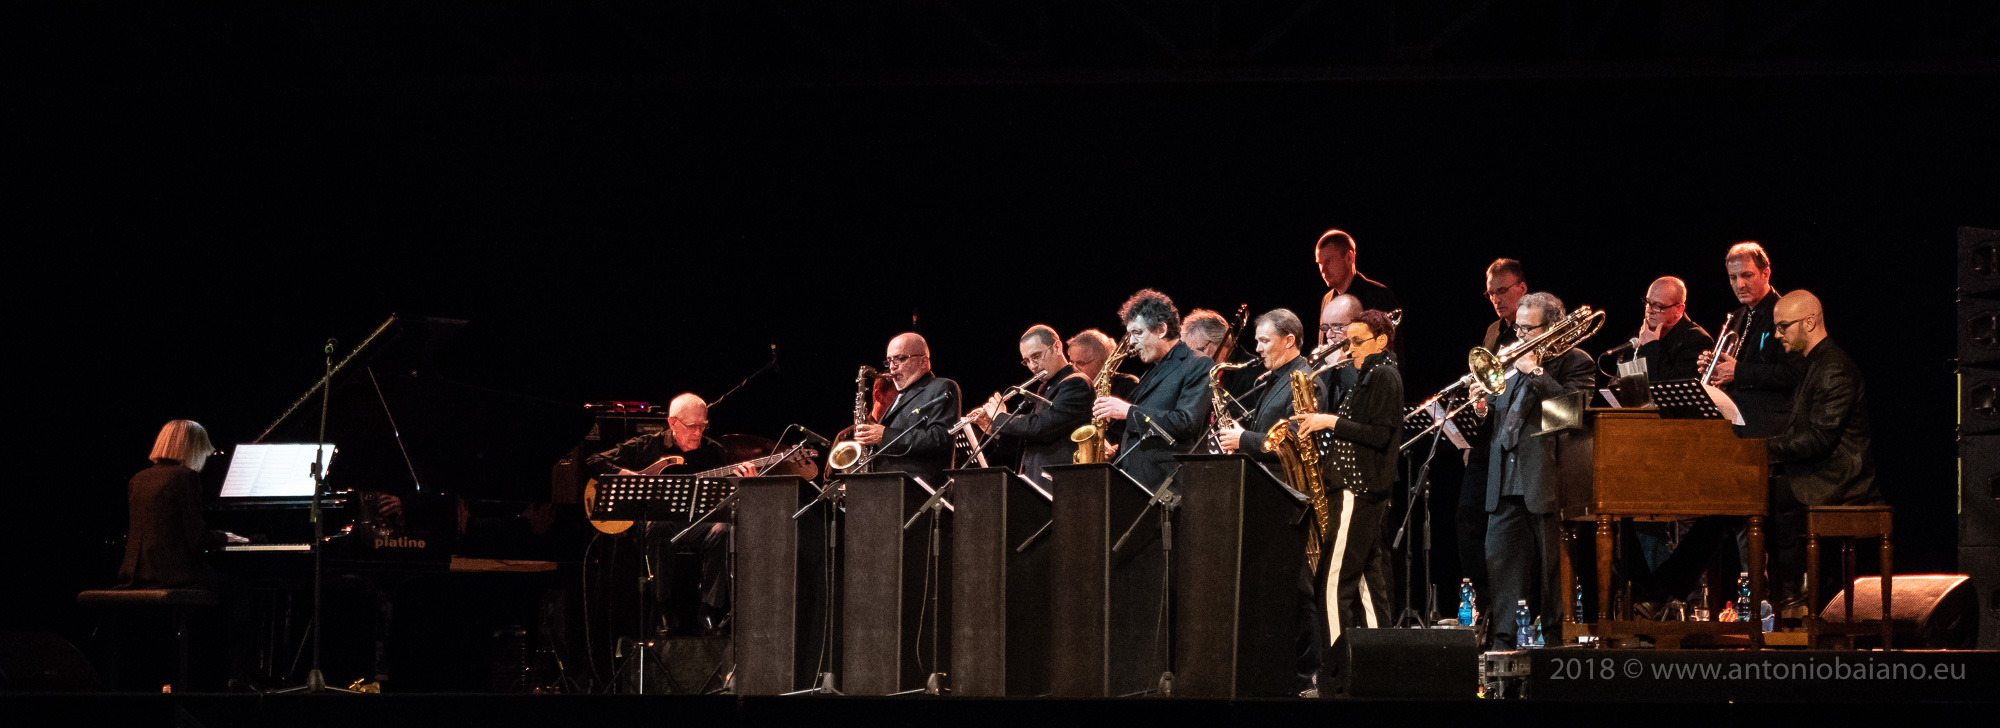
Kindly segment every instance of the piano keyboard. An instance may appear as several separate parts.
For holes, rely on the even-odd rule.
[[[224,552],[306,552],[311,550],[311,543],[253,543],[251,544],[228,544],[224,546]]]

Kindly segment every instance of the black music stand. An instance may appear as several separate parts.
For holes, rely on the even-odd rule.
[[[1002,467],[947,471],[954,503],[951,636],[953,649],[952,686],[954,694],[973,697],[1034,696],[1047,693],[1050,643],[1050,549],[1047,538],[1031,538],[1049,524],[1052,497],[1045,489]]]
[[[1175,637],[1175,696],[1226,698],[1290,696],[1298,691],[1296,631],[1300,574],[1304,569],[1311,509],[1302,495],[1281,483],[1262,464],[1242,455],[1181,455],[1176,484],[1184,499],[1178,527],[1176,588],[1178,596]]]
[[[640,521],[643,534],[649,535],[656,522],[690,523],[717,507],[734,492],[735,485],[728,478],[702,478],[692,475],[620,475],[601,477],[597,494],[588,516],[594,520]],[[646,643],[652,640],[642,638],[630,663],[636,674],[637,691],[644,695],[646,688],[646,667],[651,651]],[[652,624],[650,600],[642,598],[638,610],[640,634],[645,635]],[[655,578],[655,569],[648,564],[641,581],[641,590],[645,592]],[[624,651],[615,649],[614,655]]]
[[[1055,587],[1051,600],[1051,691],[1058,697],[1114,697],[1152,691],[1169,666],[1159,663],[1156,640],[1163,616],[1157,613],[1163,597],[1164,557],[1156,541],[1161,535],[1153,518],[1140,522],[1122,549],[1114,553],[1112,545],[1146,508],[1153,493],[1113,465],[1096,463],[1048,466],[1044,471],[1052,478],[1052,528],[1052,583]]]
[[[840,673],[839,602],[833,599],[839,576],[836,547],[838,511],[828,502],[826,519],[794,519],[791,514],[818,498],[819,491],[802,478],[787,475],[740,478],[734,518],[733,649],[737,662],[732,685],[737,695],[771,695],[833,687],[832,676]]]
[[[886,695],[927,688],[931,675],[950,663],[949,637],[933,628],[927,591],[936,589],[942,602],[949,593],[949,573],[932,573],[928,534],[903,528],[932,495],[932,491],[902,471],[845,475],[845,531],[841,546],[844,574],[842,589],[843,671],[840,676],[842,690],[851,695]],[[948,542],[939,544],[939,567],[949,565]],[[942,516],[941,529],[949,529],[949,518]],[[952,607],[946,602],[938,607],[947,612]]]
[[[1649,383],[1648,389],[1662,419],[1723,419],[1722,412],[1699,381],[1694,379],[1682,379]]]
[[[1405,415],[1402,438],[1412,437],[1428,428],[1435,422],[1435,418],[1427,411],[1418,410],[1415,405],[1406,405],[1403,409]],[[1468,407],[1453,415],[1451,420],[1461,434],[1468,438],[1473,437],[1478,428],[1483,424]],[[1449,411],[1450,407],[1444,408]]]

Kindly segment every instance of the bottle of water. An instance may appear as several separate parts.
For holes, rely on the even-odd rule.
[[[1515,616],[1515,643],[1517,649],[1526,649],[1532,646],[1534,636],[1530,613],[1527,601],[1523,599],[1519,600]]]
[[[1759,612],[1761,624],[1761,631],[1768,633],[1775,631],[1776,623],[1775,613],[1771,604],[1767,601],[1761,601],[1759,607]]]
[[[1458,607],[1458,620],[1461,625],[1469,626],[1473,624],[1474,610],[1473,605],[1474,589],[1469,578],[1464,578],[1461,583],[1460,590],[1460,601]]]
[[[1750,611],[1752,605],[1748,572],[1740,572],[1738,595],[1736,602],[1736,622],[1751,622]]]
[[[1575,622],[1580,623],[1588,622],[1584,609],[1583,590],[1580,577],[1576,577],[1573,582],[1573,612]]]
[[[1545,647],[1544,626],[1540,618],[1536,617],[1533,623],[1533,632],[1532,647],[1537,648]]]

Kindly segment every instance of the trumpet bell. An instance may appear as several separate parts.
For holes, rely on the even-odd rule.
[[[835,470],[845,470],[855,465],[862,457],[862,446],[857,442],[850,439],[836,443],[828,458],[828,466]]]

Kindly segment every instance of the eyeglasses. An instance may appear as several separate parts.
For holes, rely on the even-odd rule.
[[[1382,338],[1380,335],[1361,338],[1348,338],[1349,351],[1359,347],[1364,346],[1369,342]]]
[[[671,416],[669,420],[685,428],[700,431],[705,431],[709,425],[708,421],[694,422],[688,422]]]
[[[1517,336],[1525,338],[1528,335],[1537,330],[1544,328],[1543,325],[1526,326],[1516,325],[1512,327]]]
[[[1032,363],[1038,363],[1043,360],[1048,352],[1045,350],[1036,352],[1020,359],[1020,363],[1024,366],[1028,366]]]
[[[1518,286],[1524,285],[1524,282],[1519,281],[1490,290],[1485,291],[1484,295],[1490,299],[1497,299],[1505,295],[1506,292]]]
[[[1649,311],[1660,312],[1680,306],[1684,306],[1684,302],[1678,303],[1666,304],[1657,302],[1650,299],[1644,299],[1645,308]]]
[[[920,354],[918,355],[902,355],[890,356],[883,361],[883,367],[886,369],[894,368],[904,363],[913,359],[926,358],[927,355]]]
[[[1335,323],[1324,323],[1319,325],[1319,332],[1323,335],[1329,336],[1338,331],[1344,331],[1349,324],[1344,322],[1339,322]]]
[[[1790,326],[1812,318],[1818,314],[1814,314],[1789,321],[1776,321],[1774,327],[1775,333],[1783,335]]]

